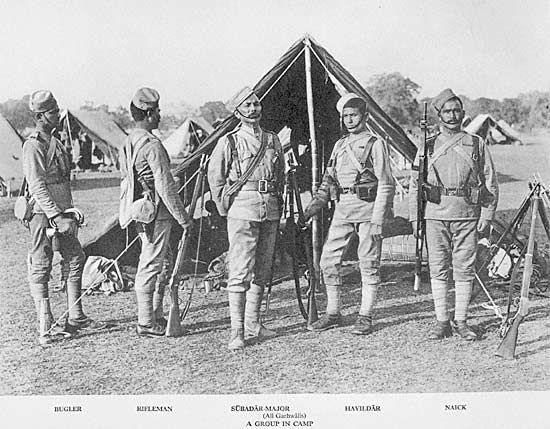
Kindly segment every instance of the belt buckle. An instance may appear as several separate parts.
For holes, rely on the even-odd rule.
[[[267,193],[268,191],[268,184],[267,180],[263,179],[262,179],[258,181],[258,192],[263,193]]]

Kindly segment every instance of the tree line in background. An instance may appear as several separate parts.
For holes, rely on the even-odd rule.
[[[550,128],[550,92],[533,91],[525,94],[521,94],[515,98],[505,98],[501,101],[483,97],[475,99],[471,99],[464,95],[460,95],[463,101],[466,114],[473,119],[479,114],[491,114],[496,120],[503,119],[517,129],[523,131],[530,131],[537,128]],[[418,126],[422,111],[423,102],[431,102],[430,98],[417,99],[422,87],[399,72],[382,74],[373,76],[365,85],[365,89],[390,117],[405,129],[412,129]],[[435,123],[437,119],[434,109],[428,108],[429,123]]]
[[[491,114],[496,120],[503,119],[518,130],[529,131],[539,128],[550,128],[550,92],[533,91],[514,98],[505,98],[501,101],[484,97],[473,99],[461,95],[467,115],[472,118],[481,113]],[[422,113],[422,104],[431,100],[431,98],[417,99],[422,86],[397,72],[374,75],[365,86],[367,91],[392,119],[405,129],[410,130],[417,127]],[[189,116],[203,116],[210,124],[229,115],[222,101],[208,101],[198,109],[184,103],[170,108],[172,113],[163,112],[160,127],[160,133],[166,133],[178,127]],[[34,125],[28,108],[29,94],[18,100],[12,99],[0,104],[0,112],[20,133]],[[98,104],[88,101],[80,109],[104,111],[124,129],[132,128],[132,120],[128,108],[119,106],[112,110],[105,104]],[[428,109],[430,122],[435,123],[437,119],[432,108]]]

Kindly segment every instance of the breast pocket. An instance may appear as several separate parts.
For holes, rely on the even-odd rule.
[[[241,172],[242,175],[246,170],[254,158],[255,154],[248,150],[245,150],[239,153],[239,160]]]

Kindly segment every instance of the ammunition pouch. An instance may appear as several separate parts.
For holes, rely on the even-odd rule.
[[[422,194],[422,198],[426,201],[436,204],[440,204],[441,202],[441,189],[443,188],[426,183],[423,184]]]
[[[374,202],[376,198],[377,193],[378,181],[371,181],[369,182],[358,183],[353,186],[354,192],[359,199],[368,202]]]

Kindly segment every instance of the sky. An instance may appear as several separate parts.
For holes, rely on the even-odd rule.
[[[550,91],[550,0],[464,0],[454,1],[432,0],[323,0],[311,1],[289,0],[146,0],[48,0],[0,0],[0,102],[13,98],[17,99],[37,89],[52,89],[62,107],[76,108],[88,101],[112,106],[127,106],[135,90],[143,86],[155,87],[161,94],[161,103],[174,104],[184,102],[197,107],[211,100],[226,100],[244,85],[253,86],[276,62],[297,39],[308,32],[363,84],[374,74],[399,72],[423,87],[420,96],[434,96],[446,86],[471,98],[486,97],[500,99],[535,90]]]

